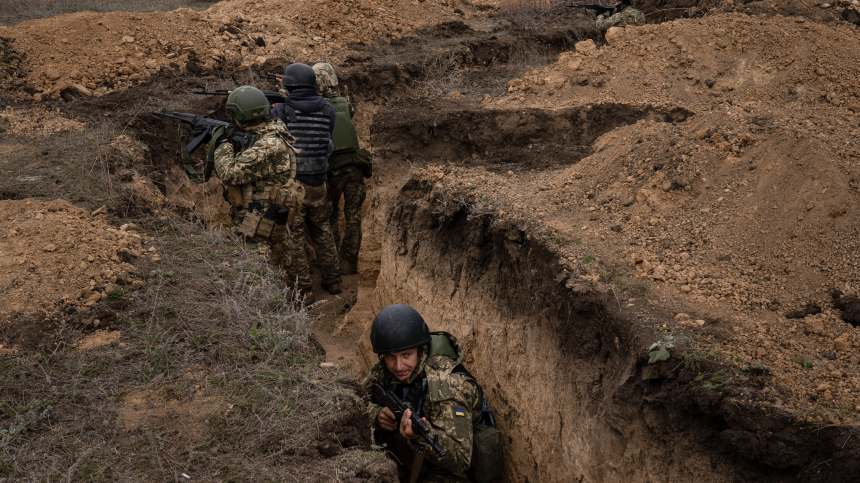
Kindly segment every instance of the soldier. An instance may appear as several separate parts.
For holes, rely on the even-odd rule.
[[[607,16],[604,14],[599,15],[596,20],[596,25],[598,29],[604,32],[612,27],[625,27],[629,25],[641,26],[646,23],[644,13],[634,7],[635,0],[622,0],[616,3],[616,8],[611,16]]]
[[[297,288],[306,293],[311,293],[310,269],[304,247],[304,233],[301,222],[305,222],[310,240],[316,251],[316,258],[322,274],[322,287],[332,294],[342,293],[336,248],[329,224],[332,209],[325,184],[329,157],[332,151],[331,134],[334,126],[335,110],[316,90],[316,75],[313,69],[306,64],[294,63],[287,67],[282,78],[282,84],[288,95],[284,103],[275,106],[270,117],[276,117],[285,123],[289,131],[296,139],[297,157],[297,180],[305,191],[303,206],[297,216],[299,228],[291,231],[290,235],[282,245],[282,263],[289,277],[297,282]]]
[[[366,189],[362,171],[357,163],[357,152],[360,147],[356,130],[351,120],[355,111],[348,98],[342,96],[340,92],[332,88],[339,84],[333,68],[330,63],[317,63],[312,67],[316,74],[317,89],[325,99],[335,107],[335,124],[332,136],[333,152],[329,160],[329,168],[327,182],[328,192],[333,208],[329,222],[338,251],[341,275],[356,274],[358,257],[361,241],[361,208],[366,196]],[[344,201],[345,227],[342,240],[340,238],[340,200],[342,196]]]
[[[427,325],[419,313],[411,307],[397,304],[382,308],[372,323],[370,338],[373,350],[381,360],[372,367],[362,384],[368,388],[377,383],[413,408],[431,430],[431,436],[446,453],[443,459],[435,451],[419,449],[423,440],[412,430],[411,410],[406,410],[399,422],[391,409],[370,403],[367,410],[377,438],[388,446],[399,462],[412,470],[412,481],[447,482],[466,482],[473,456],[473,426],[478,429],[480,424],[490,424],[495,428],[495,421],[477,382],[460,364],[465,355],[456,338],[445,332],[430,332]],[[501,457],[501,448],[490,449]]]
[[[272,246],[284,239],[292,208],[293,216],[298,209],[303,190],[295,181],[296,157],[291,146],[295,141],[279,118],[267,123],[266,119],[270,112],[269,102],[260,90],[251,86],[242,86],[233,91],[227,99],[226,108],[237,128],[255,132],[259,136],[250,148],[237,154],[233,145],[223,131],[213,133],[212,143],[214,168],[220,179],[226,186],[232,208],[233,227],[235,231],[244,235],[251,248],[270,258]]]

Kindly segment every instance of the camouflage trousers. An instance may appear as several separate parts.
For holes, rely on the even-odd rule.
[[[340,276],[336,249],[328,221],[332,210],[325,185],[313,186],[301,182],[306,191],[302,208],[295,218],[288,235],[277,247],[273,257],[285,271],[290,283],[297,282],[296,287],[304,292],[311,292],[310,268],[304,245],[305,229],[316,252],[316,261],[322,273],[322,282],[326,285],[340,284]]]
[[[354,265],[357,261],[361,243],[361,208],[366,196],[366,186],[360,168],[344,173],[339,173],[340,170],[334,172],[335,176],[329,176],[327,181],[329,197],[332,203],[332,213],[329,219],[334,241],[338,248],[338,252],[341,262],[346,262]],[[345,225],[342,240],[340,236],[340,209],[339,202],[342,195],[344,202],[343,210]]]
[[[630,25],[640,26],[644,25],[646,21],[643,13],[637,9],[632,7],[628,7],[620,12],[610,16],[601,15],[596,18],[596,26],[600,31],[605,31],[612,27],[626,27]]]

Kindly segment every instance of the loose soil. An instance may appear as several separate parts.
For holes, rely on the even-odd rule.
[[[860,169],[857,25],[841,20],[849,7],[810,0],[783,2],[639,2],[652,24],[611,33],[608,44],[591,26],[591,19],[554,7],[535,17],[525,7],[465,2],[299,2],[283,13],[274,0],[221,2],[202,12],[71,14],[0,29],[2,88],[14,102],[2,112],[0,160],[14,175],[0,178],[0,251],[11,253],[0,285],[12,297],[2,310],[3,348],[48,348],[62,319],[85,333],[122,318],[124,307],[109,307],[111,292],[134,282],[134,258],[157,257],[121,218],[137,214],[159,217],[169,212],[216,227],[228,222],[219,184],[192,185],[177,168],[176,127],[145,113],[162,107],[225,118],[221,100],[187,95],[194,87],[221,88],[249,82],[248,70],[279,71],[291,61],[331,61],[360,112],[355,121],[364,144],[373,148],[376,175],[370,183],[358,276],[345,277],[346,292],[317,305],[316,335],[328,360],[359,373],[375,361],[366,338],[372,314],[389,303],[408,303],[419,309],[434,330],[450,330],[466,344],[469,368],[480,378],[506,434],[507,481],[785,481],[854,481],[860,474],[856,429],[860,407],[860,266]],[[207,414],[224,413],[224,402],[202,394],[184,402],[156,388],[127,394],[128,430],[176,420],[190,442]],[[93,216],[95,204],[50,161],[70,154],[59,146],[40,148],[43,139],[67,136],[86,147],[89,134],[112,199],[106,214]]]

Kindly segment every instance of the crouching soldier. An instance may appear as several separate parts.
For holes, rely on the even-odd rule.
[[[234,231],[245,236],[250,247],[270,259],[272,247],[285,238],[296,215],[302,204],[304,189],[295,181],[296,171],[296,157],[292,147],[295,140],[289,133],[283,122],[276,118],[267,122],[270,111],[269,102],[261,90],[251,86],[242,86],[233,91],[227,99],[226,109],[231,115],[233,124],[228,128],[218,128],[213,133],[209,151],[214,150],[214,168],[221,181],[225,186],[230,204]],[[230,141],[230,129],[241,129],[254,132],[258,137],[250,148],[238,153]]]
[[[397,304],[384,307],[373,320],[370,337],[373,350],[380,359],[362,383],[373,392],[373,401],[367,409],[378,442],[385,443],[401,465],[401,469],[410,473],[410,482],[489,482],[500,476],[502,469],[502,439],[481,389],[474,377],[460,364],[465,355],[456,338],[445,332],[431,332],[420,314],[411,307]]]
[[[596,25],[598,29],[604,32],[612,27],[642,26],[646,23],[645,16],[643,12],[635,8],[635,0],[621,0],[615,3],[615,9],[611,15],[602,14],[597,17],[596,21]]]

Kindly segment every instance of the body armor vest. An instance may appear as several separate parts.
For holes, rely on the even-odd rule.
[[[350,111],[349,101],[344,97],[339,96],[326,99],[335,107],[335,124],[332,139],[334,146],[334,150],[332,155],[329,160],[329,172],[334,171],[355,163],[354,154],[360,147],[357,132],[351,120],[349,111]]]
[[[312,175],[326,173],[328,169],[329,148],[331,141],[331,108],[328,104],[320,111],[309,113],[304,113],[284,104],[276,109],[290,132],[295,138],[297,142],[293,145],[297,150],[297,175]]]

